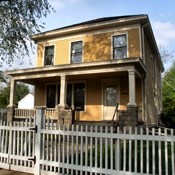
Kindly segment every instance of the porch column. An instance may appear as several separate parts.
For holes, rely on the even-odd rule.
[[[72,116],[70,116],[70,115],[66,109],[69,106],[66,103],[66,98],[67,84],[67,80],[66,75],[61,75],[60,78],[61,76],[60,93],[60,102],[57,107],[58,111],[58,116],[57,123],[63,125],[63,124],[70,125],[71,125],[72,121]]]
[[[62,75],[60,76],[61,80],[60,83],[61,81],[60,86],[60,102],[58,106],[58,107],[63,108],[67,107],[66,106],[66,95],[67,85],[66,87],[67,80],[66,79],[66,75]]]
[[[15,103],[14,105],[15,99],[15,89],[16,83],[13,78],[12,80],[11,78],[10,87],[10,98],[9,105],[7,107],[7,121],[11,122],[13,119],[14,115],[14,111]]]
[[[136,107],[137,106],[136,103],[136,90],[135,85],[136,87],[135,82],[135,71],[134,70],[130,70],[128,71],[129,79],[129,103],[126,105]]]

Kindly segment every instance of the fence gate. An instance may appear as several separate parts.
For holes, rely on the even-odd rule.
[[[31,173],[34,173],[35,153],[35,134],[36,130],[35,119],[29,118],[31,119],[27,119],[24,121],[9,123],[0,120],[0,167],[5,169],[14,170]]]

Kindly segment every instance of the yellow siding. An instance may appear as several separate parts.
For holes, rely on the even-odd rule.
[[[78,41],[82,40],[83,42],[83,62],[87,62],[104,60],[108,60],[112,59],[112,36],[120,34],[127,33],[128,33],[128,51],[129,57],[140,57],[140,47],[139,28],[134,28],[136,29],[132,29],[124,31],[118,31],[117,33],[111,32],[107,33],[91,34],[83,34],[85,35],[81,37],[77,37],[66,39],[68,38],[62,39],[58,39],[58,41],[55,37],[55,41],[46,41],[45,43],[39,44],[38,45],[38,51],[37,66],[43,66],[44,52],[44,47],[47,45],[55,45],[55,49],[54,62],[55,65],[68,64],[70,63],[70,43],[74,41]]]
[[[84,112],[76,112],[76,120],[87,121],[97,121],[102,120],[102,91],[101,80],[99,79],[93,79],[91,80],[87,80],[86,83],[86,111]]]
[[[44,54],[43,51],[44,53],[43,49],[44,51],[43,47],[44,48],[43,44],[38,44],[37,47],[37,65],[35,66],[39,67],[43,66],[43,60]]]
[[[69,63],[68,59],[69,55],[69,40],[60,40],[56,42],[56,47],[57,45],[56,52],[56,56],[55,63],[56,65],[67,64]]]
[[[35,86],[35,106],[45,106],[45,88],[42,87],[45,87],[45,84],[44,84],[40,82],[40,83],[37,84],[37,86]]]
[[[102,34],[90,35],[85,37],[84,48],[84,62],[98,61],[103,60],[107,60],[111,59],[111,33],[107,33],[109,34]]]
[[[140,44],[139,33],[139,29],[132,29],[128,31],[128,47],[129,57],[140,57]]]
[[[128,78],[122,78],[122,80],[120,82],[120,105],[127,105],[127,104],[129,101],[129,92],[128,85],[129,87],[128,82]]]

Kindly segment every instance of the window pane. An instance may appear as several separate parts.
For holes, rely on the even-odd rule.
[[[117,97],[116,96],[116,88],[114,87],[107,87],[106,90],[106,106],[116,106]]]
[[[58,84],[58,88],[57,91],[58,95],[57,104],[61,103],[60,102],[60,84]]]
[[[67,84],[67,94],[66,99],[66,103],[70,108],[72,105],[72,84]]]
[[[119,47],[126,46],[126,35],[121,35],[117,36],[114,36],[114,47]]]
[[[83,83],[76,83],[78,84],[74,84],[74,106],[76,111],[84,111],[85,96],[85,84]]]
[[[45,47],[45,65],[53,65],[54,49],[54,46],[49,46]]]
[[[127,46],[126,35],[116,35],[118,36],[114,36],[113,39],[113,58],[116,59],[127,58]]]
[[[71,43],[71,62],[74,63],[81,63],[82,61],[82,41],[77,41],[79,42],[75,42]]]
[[[74,53],[76,54],[72,54],[72,62],[75,63],[81,63],[82,61],[82,53]]]
[[[126,47],[122,47],[120,48],[115,48],[114,51],[114,59],[119,59],[128,57],[127,56],[127,51]]]
[[[47,88],[47,102],[46,106],[49,108],[55,108],[56,96],[56,85],[48,85]]]

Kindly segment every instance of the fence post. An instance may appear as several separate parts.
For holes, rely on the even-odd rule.
[[[43,107],[39,106],[34,108],[36,108],[36,120],[35,118],[36,122],[37,130],[35,137],[35,150],[36,162],[34,171],[34,175],[40,175],[41,173],[40,165],[41,151],[42,151],[41,148],[42,143],[41,142],[41,129],[43,129],[44,128],[43,123],[44,125],[45,115],[44,116],[46,107]]]

